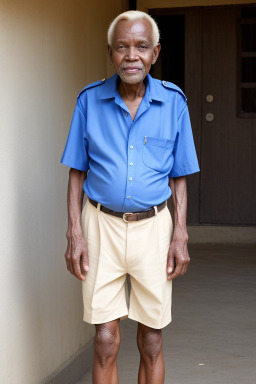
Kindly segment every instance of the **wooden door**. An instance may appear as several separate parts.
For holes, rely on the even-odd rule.
[[[249,225],[256,225],[256,205],[255,201],[256,191],[256,77],[256,29],[252,16],[256,6],[222,6],[210,7],[202,7],[184,8],[169,10],[155,10],[151,12],[161,27],[165,28],[164,33],[165,37],[162,42],[163,50],[160,60],[161,65],[154,69],[157,77],[174,82],[184,90],[187,96],[194,138],[201,172],[188,177],[188,224]],[[181,19],[176,18],[183,15],[184,19],[184,34],[171,32],[168,36],[168,23],[182,27]],[[250,24],[242,38],[246,42],[241,44],[242,22]],[[181,50],[175,55],[174,46],[184,45],[184,58]],[[184,72],[182,78],[181,68]],[[244,57],[248,62],[244,63]]]
[[[241,111],[238,104],[243,89],[240,85],[242,53],[240,36],[243,7],[205,7],[203,11],[202,62],[202,127],[200,197],[200,223],[246,225],[256,224],[256,179],[255,175],[256,167],[256,124],[255,115]],[[246,72],[244,79],[250,80],[242,84],[246,87],[249,82],[256,82],[256,58],[245,65],[242,72]],[[253,31],[249,38],[256,38]],[[256,111],[252,106],[251,110]]]

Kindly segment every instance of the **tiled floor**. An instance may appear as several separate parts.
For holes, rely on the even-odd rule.
[[[165,383],[172,384],[255,384],[256,378],[256,246],[250,245],[190,245],[191,262],[187,274],[175,280],[173,286],[173,321],[163,330],[166,374]],[[118,358],[119,384],[136,384],[139,356],[136,345],[136,323],[128,319],[121,321],[121,345]],[[91,370],[81,378],[77,384],[91,384]]]

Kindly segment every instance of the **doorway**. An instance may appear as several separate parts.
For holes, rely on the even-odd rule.
[[[153,77],[173,82],[181,88],[187,96],[194,138],[201,172],[187,177],[188,185],[188,224],[217,225],[256,225],[256,177],[255,173],[256,167],[256,5],[234,6],[215,6],[148,10],[160,27],[162,49],[159,61],[152,69],[151,73]]]

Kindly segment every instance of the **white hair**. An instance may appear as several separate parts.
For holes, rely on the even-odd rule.
[[[107,35],[108,41],[108,45],[112,45],[113,36],[116,25],[122,20],[134,21],[135,20],[145,19],[148,20],[151,25],[152,29],[152,34],[153,44],[154,48],[159,42],[160,34],[158,26],[154,19],[151,16],[144,12],[130,10],[132,11],[127,11],[122,13],[115,18],[111,23],[109,27]]]

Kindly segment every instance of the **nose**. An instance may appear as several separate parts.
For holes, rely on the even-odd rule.
[[[137,60],[137,51],[135,47],[130,47],[127,52],[127,56],[128,60],[132,61]]]

